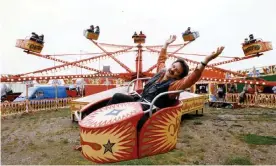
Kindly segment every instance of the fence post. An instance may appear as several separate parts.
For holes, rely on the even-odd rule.
[[[56,106],[56,110],[58,110],[58,99],[57,101],[58,97],[57,94],[58,96],[57,82],[55,85],[55,94]]]
[[[29,107],[27,106],[29,106],[28,102],[29,104],[28,91],[28,83],[26,83],[26,113],[30,112],[29,111]]]

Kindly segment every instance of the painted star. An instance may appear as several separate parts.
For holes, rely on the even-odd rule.
[[[105,146],[104,154],[109,151],[109,153],[110,151],[113,155],[112,148],[115,144],[116,143],[111,143],[109,139],[107,143],[108,144],[103,144],[104,148]]]

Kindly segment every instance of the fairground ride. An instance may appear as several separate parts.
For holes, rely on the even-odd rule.
[[[94,55],[91,57],[75,61],[68,61],[57,58],[69,55],[79,55],[81,54],[54,54],[56,55],[40,54],[44,46],[44,41],[41,41],[32,36],[30,39],[18,39],[16,43],[16,47],[23,49],[25,53],[33,55],[42,58],[62,63],[63,64],[26,73],[11,75],[1,75],[1,82],[14,82],[37,81],[38,83],[49,80],[58,79],[63,79],[65,83],[70,82],[74,79],[79,78],[89,79],[102,78],[113,78],[116,80],[130,81],[136,78],[141,78],[153,76],[155,73],[156,65],[156,61],[149,60],[144,57],[143,53],[149,53],[159,55],[162,45],[145,45],[146,40],[146,36],[141,30],[139,36],[136,32],[132,37],[134,41],[135,45],[123,45],[102,43],[98,42],[100,35],[99,28],[97,32],[92,29],[86,29],[83,33],[84,37],[85,37],[102,51],[101,53],[86,53],[81,55]],[[252,80],[248,81],[246,78],[246,74],[217,67],[223,64],[235,63],[257,57],[263,56],[263,52],[273,50],[271,42],[262,41],[261,39],[253,39],[255,41],[241,44],[245,56],[239,57],[219,56],[219,58],[228,59],[220,62],[207,65],[202,75],[201,80],[209,81],[213,81],[225,83],[243,83],[263,85],[274,85],[275,83],[263,80]],[[202,56],[207,56],[202,54],[181,53],[180,51],[186,46],[194,42],[199,36],[199,32],[195,31],[187,34],[182,33],[183,43],[170,45],[168,49],[175,49],[172,51],[167,51],[169,60],[175,60],[178,58],[184,59],[189,64],[191,72],[193,70],[195,65],[200,64],[200,62],[189,58],[185,55]],[[126,72],[115,73],[110,71],[106,72],[87,65],[90,63],[98,61],[102,59],[112,59],[123,68]],[[132,70],[117,57],[118,54],[135,53],[135,70]],[[89,71],[89,74],[61,75],[50,75],[57,71],[66,70],[73,67],[77,67]],[[151,63],[151,67],[145,69],[143,63],[145,60],[149,63]],[[137,88],[141,88],[141,82],[137,82]],[[108,48],[117,49],[116,51],[109,51]]]

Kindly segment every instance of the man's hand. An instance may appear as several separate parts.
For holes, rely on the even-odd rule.
[[[172,43],[176,40],[176,35],[171,35],[170,37],[165,43],[164,47],[167,48],[168,45]]]
[[[221,54],[224,49],[224,46],[220,46],[222,47],[218,47],[217,50],[218,51],[211,52],[213,53],[205,58],[205,62],[206,64],[212,60],[216,58]]]

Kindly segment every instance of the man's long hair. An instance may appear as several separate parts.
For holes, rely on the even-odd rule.
[[[189,67],[186,62],[182,59],[177,59],[177,60],[173,62],[173,64],[179,62],[180,63],[183,70],[183,71],[180,75],[180,77],[181,79],[188,75],[189,71]]]

